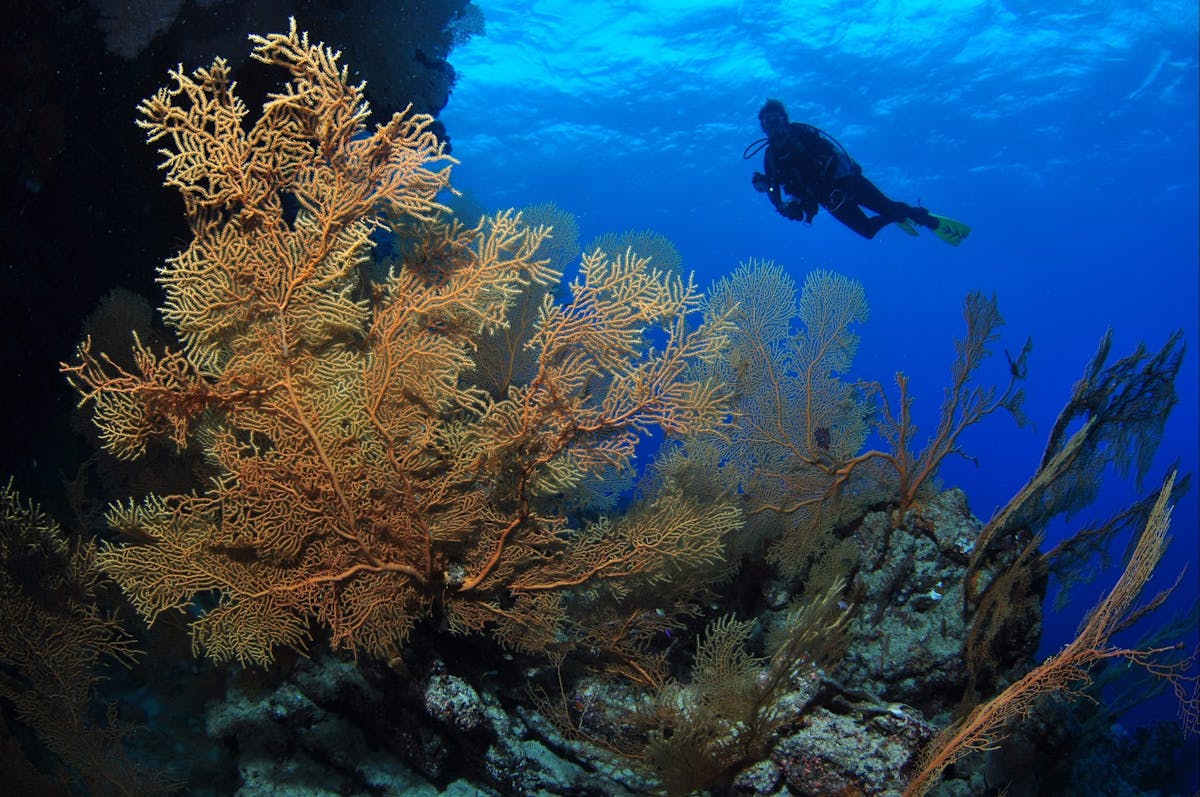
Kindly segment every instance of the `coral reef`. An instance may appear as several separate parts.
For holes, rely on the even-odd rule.
[[[141,103],[139,123],[159,149],[166,184],[180,195],[189,231],[182,250],[159,270],[168,334],[135,333],[130,356],[108,355],[87,338],[63,369],[111,455],[136,465],[164,445],[190,460],[174,477],[195,483],[114,502],[106,512],[111,542],[66,541],[52,522],[7,492],[0,548],[0,690],[5,748],[24,751],[9,781],[31,783],[44,757],[96,794],[171,788],[124,759],[123,726],[84,719],[106,695],[130,695],[161,728],[192,728],[188,793],[685,795],[699,791],[770,795],[916,795],[944,781],[948,793],[980,795],[1029,778],[1040,737],[1063,744],[1046,694],[1075,696],[1104,663],[1129,662],[1176,691],[1186,731],[1198,725],[1195,664],[1168,635],[1132,645],[1112,640],[1161,605],[1170,590],[1136,604],[1165,550],[1174,480],[1117,519],[1043,555],[1039,536],[1048,520],[1085,504],[1110,460],[1141,477],[1173,402],[1180,341],[1107,365],[1106,339],[1051,433],[1044,462],[1025,487],[986,524],[973,517],[962,492],[938,489],[933,478],[966,429],[1002,409],[1018,417],[1029,344],[1012,358],[1003,390],[975,382],[1003,323],[995,298],[970,294],[940,422],[918,450],[903,373],[894,404],[880,385],[847,381],[867,303],[861,284],[833,272],[812,272],[800,292],[781,267],[750,262],[702,296],[665,240],[645,232],[604,238],[575,262],[578,235],[569,216],[551,205],[460,220],[448,206],[452,162],[430,116],[405,109],[370,127],[366,93],[332,51],[291,24],[288,33],[253,38],[253,60],[288,76],[255,116],[237,93],[228,62],[171,74],[172,84]],[[1069,571],[1130,529],[1140,532],[1121,576],[1062,653],[1034,664],[1048,572]],[[164,668],[137,693],[119,675],[101,692],[99,661],[132,658],[133,635]],[[123,626],[108,608],[115,584],[150,627]],[[7,729],[10,715],[29,728],[47,755],[28,755],[28,734]],[[649,466],[633,465],[659,432],[666,438]],[[873,428],[887,447],[864,450]],[[188,636],[195,662],[177,646]]]
[[[1044,661],[985,704],[975,707],[968,715],[947,727],[924,751],[905,795],[925,795],[937,782],[944,769],[971,752],[993,750],[1013,719],[1030,715],[1043,695],[1059,693],[1077,694],[1090,680],[1090,671],[1113,658],[1145,669],[1172,686],[1181,705],[1181,723],[1190,734],[1200,730],[1200,707],[1197,703],[1197,678],[1193,672],[1196,659],[1172,659],[1177,646],[1172,645],[1150,648],[1129,647],[1113,642],[1114,635],[1127,628],[1166,597],[1161,594],[1144,606],[1134,606],[1166,550],[1170,521],[1170,502],[1175,476],[1172,472],[1161,490],[1120,578],[1103,600],[1092,609],[1075,639],[1058,653]]]
[[[927,718],[941,717],[953,710],[968,682],[961,648],[971,620],[962,611],[966,559],[980,529],[961,490],[949,490],[934,497],[909,518],[914,525],[895,535],[887,533],[891,520],[884,512],[868,513],[852,536],[864,546],[864,558],[878,565],[860,572],[857,583],[863,591],[857,599],[858,611],[851,626],[856,638],[837,668],[839,679],[891,702],[918,707]],[[1036,652],[1040,625],[1036,616],[1022,626],[1026,637],[1010,640],[1012,659],[1022,661]]]

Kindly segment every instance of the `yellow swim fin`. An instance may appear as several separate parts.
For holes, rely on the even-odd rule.
[[[929,214],[939,222],[933,231],[940,239],[953,246],[957,246],[971,233],[971,228],[962,222],[934,214]]]
[[[914,237],[920,235],[913,223],[909,220],[906,219],[902,221],[896,222],[896,225],[907,234]]]

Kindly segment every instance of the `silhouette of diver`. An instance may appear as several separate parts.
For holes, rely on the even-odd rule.
[[[821,207],[858,234],[869,239],[887,224],[895,223],[909,235],[919,235],[913,223],[930,229],[948,244],[957,245],[970,233],[970,228],[960,222],[932,214],[925,208],[891,200],[862,174],[862,170],[845,149],[826,133],[810,125],[789,121],[784,104],[769,98],[758,113],[761,129],[768,136],[747,147],[744,157],[749,158],[764,148],[764,172],[755,172],[752,182],[756,190],[766,193],[778,212],[789,219],[810,223]],[[869,216],[863,211],[864,207],[879,215]]]

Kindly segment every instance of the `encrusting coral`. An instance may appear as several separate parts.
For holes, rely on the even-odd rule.
[[[291,75],[250,127],[223,59],[188,76],[182,72],[139,108],[150,142],[161,142],[166,184],[180,191],[192,234],[188,247],[159,270],[166,297],[164,316],[183,342],[183,350],[158,352],[136,342],[136,371],[125,370],[85,342],[65,372],[93,413],[106,447],[120,458],[138,457],[153,436],[168,435],[179,447],[198,440],[216,474],[206,491],[113,505],[108,522],[135,542],[106,547],[98,558],[144,617],[190,606],[194,648],[218,659],[267,664],[279,646],[303,647],[314,626],[325,627],[334,646],[394,657],[414,624],[438,610],[458,633],[489,630],[510,649],[555,652],[569,638],[564,595],[588,589],[587,600],[611,607],[635,589],[669,578],[702,585],[740,514],[728,500],[706,501],[666,482],[628,515],[576,528],[549,500],[589,474],[627,466],[642,435],[655,426],[677,435],[717,429],[728,420],[722,388],[689,375],[693,363],[718,356],[729,324],[723,318],[689,326],[699,300],[694,286],[632,254],[587,253],[564,302],[546,291],[524,347],[535,354],[531,377],[498,398],[472,383],[476,342],[505,324],[508,311],[528,290],[560,279],[537,254],[552,231],[523,225],[518,213],[502,212],[469,229],[449,216],[437,195],[449,188],[449,162],[423,116],[399,112],[369,132],[362,85],[351,85],[338,54],[298,33],[294,21],[288,34],[254,38],[254,58]],[[391,234],[404,256],[381,283],[366,278],[374,246]],[[627,634],[613,641],[615,655],[636,673],[651,670]]]

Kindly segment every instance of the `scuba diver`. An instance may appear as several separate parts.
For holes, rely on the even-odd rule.
[[[763,172],[755,172],[752,181],[756,190],[767,194],[777,211],[788,219],[810,223],[821,207],[856,233],[870,240],[886,224],[895,223],[909,235],[919,235],[914,223],[930,229],[941,239],[956,247],[970,232],[970,227],[960,222],[930,213],[925,208],[891,200],[862,174],[862,170],[845,149],[826,133],[810,125],[789,121],[784,105],[778,100],[768,99],[757,115],[766,138],[749,145],[744,153],[746,160],[765,148]],[[868,217],[863,207],[879,215]]]

